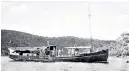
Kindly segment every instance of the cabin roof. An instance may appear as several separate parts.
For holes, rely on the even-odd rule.
[[[37,48],[44,49],[49,46],[43,46],[41,47],[10,47],[11,49],[16,50],[36,50]],[[48,45],[51,46],[56,46],[54,45]]]
[[[42,47],[10,47],[11,49],[18,50],[36,50],[38,48],[43,49],[47,47],[44,46]]]
[[[63,47],[66,48],[87,48],[87,49],[92,47],[88,46],[80,46],[78,47]]]

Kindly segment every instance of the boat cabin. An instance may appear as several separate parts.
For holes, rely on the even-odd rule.
[[[10,52],[11,55],[15,55],[26,56],[32,56],[47,57],[57,57],[70,56],[74,56],[85,53],[90,53],[90,47],[87,46],[87,47],[82,46],[78,47],[65,47],[61,49],[56,49],[58,48],[54,45],[48,45],[50,46],[36,47],[16,47],[15,49],[13,48],[14,49],[13,52]]]
[[[89,46],[85,47],[87,46],[82,46],[78,47],[64,47],[66,50],[67,48],[68,56],[73,56],[78,55],[84,53],[90,53],[90,52],[91,47]]]
[[[11,55],[15,55],[26,56],[44,56],[52,54],[52,52],[56,51],[56,46],[52,45],[48,46],[38,47],[10,47],[9,50]],[[53,57],[55,54],[54,52]]]

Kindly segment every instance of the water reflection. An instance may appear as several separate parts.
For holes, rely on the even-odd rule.
[[[101,62],[97,63],[99,62],[93,63],[88,63],[84,62],[86,63],[78,62],[44,62],[46,63],[42,62],[23,62],[10,60],[8,57],[2,57],[1,61],[2,63],[1,62],[2,67],[2,71],[129,71],[129,63],[126,63],[126,59],[118,58],[110,58],[109,57],[108,62],[103,62],[99,63]]]

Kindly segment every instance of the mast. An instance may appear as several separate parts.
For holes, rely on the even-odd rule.
[[[91,47],[90,52],[92,52],[92,35],[91,24],[91,20],[90,7],[90,3],[88,3],[88,13],[89,23],[90,35],[90,44],[91,42],[90,47]]]

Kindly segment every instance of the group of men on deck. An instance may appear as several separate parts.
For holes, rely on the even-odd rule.
[[[38,50],[38,54],[36,55],[43,56],[47,56],[52,57],[59,56],[60,57],[64,55],[64,51],[65,50],[61,49],[56,50],[55,48],[52,50],[51,51],[49,47],[45,48],[42,52],[41,49],[36,49]],[[78,55],[79,53],[79,49],[77,48],[75,49],[68,49],[68,55],[71,56]]]
[[[47,47],[44,49],[37,48],[37,49],[33,51],[27,50],[23,51],[17,50],[13,52],[19,53],[20,56],[25,56],[23,55],[27,56],[25,55],[30,56],[38,56],[42,58],[43,57],[52,57],[59,56],[60,57],[64,55],[64,49],[59,49],[53,48],[51,51],[50,47]],[[75,48],[77,49],[68,49],[68,54],[69,56],[78,55],[79,49]]]
[[[79,53],[79,49],[77,48],[73,49],[69,49],[68,52],[69,56],[72,56],[80,54]]]
[[[51,50],[50,51],[49,47],[48,47],[44,49],[37,48],[37,54],[36,52],[37,56],[43,57],[46,56],[53,56],[51,57],[55,56],[55,49]]]

